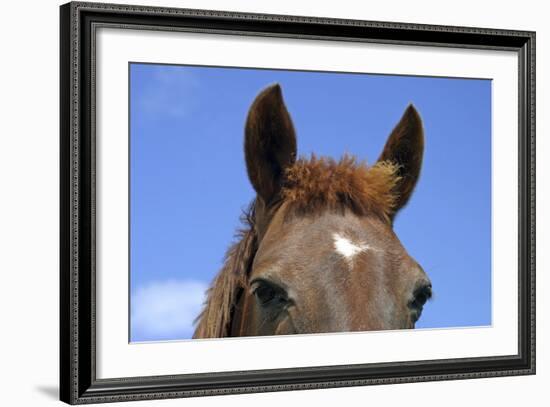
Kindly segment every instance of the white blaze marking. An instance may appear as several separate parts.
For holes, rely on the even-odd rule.
[[[340,254],[347,260],[351,262],[356,255],[371,248],[370,246],[364,243],[357,243],[353,242],[349,239],[337,233],[333,234],[334,244],[336,251]]]

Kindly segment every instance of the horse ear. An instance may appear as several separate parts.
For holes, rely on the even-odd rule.
[[[248,176],[254,188],[266,205],[274,199],[280,191],[285,169],[293,164],[296,159],[296,138],[292,121],[284,103],[280,86],[275,84],[262,91],[256,98],[249,111],[245,128],[245,154]]]
[[[399,122],[393,130],[386,143],[382,153],[377,161],[388,161],[398,165],[398,176],[401,178],[396,187],[396,201],[394,209],[394,214],[406,204],[411,196],[420,174],[423,156],[424,144],[424,135],[422,121],[419,114],[412,104],[407,107]]]

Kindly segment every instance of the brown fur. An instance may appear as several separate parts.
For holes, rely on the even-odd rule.
[[[318,158],[313,155],[309,160],[301,158],[286,171],[282,193],[282,202],[289,202],[288,210],[296,210],[302,213],[321,212],[325,210],[351,209],[358,216],[373,214],[388,221],[395,202],[395,196],[392,191],[400,178],[396,175],[397,166],[388,162],[379,162],[369,168],[364,162],[359,162],[353,157],[346,155],[337,162],[333,159],[324,157]],[[248,276],[257,246],[257,236],[254,225],[254,203],[243,218],[244,227],[238,234],[239,241],[232,245],[226,253],[224,265],[207,292],[207,298],[204,309],[197,319],[198,324],[193,338],[211,338],[228,336],[233,310],[238,299],[238,292],[247,286]]]
[[[331,158],[317,157],[313,154],[310,160],[301,158],[294,165],[287,169],[285,182],[282,192],[283,201],[288,202],[301,213],[307,213],[344,208],[351,209],[356,215],[361,216],[372,214],[389,221],[390,216],[394,209],[397,197],[394,190],[400,179],[397,175],[398,166],[388,161],[379,162],[370,167],[363,162],[359,162],[352,156],[344,155],[338,162]]]

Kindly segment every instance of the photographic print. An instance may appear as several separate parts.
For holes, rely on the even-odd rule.
[[[164,341],[230,337],[299,334],[322,334],[363,331],[484,327],[492,325],[491,202],[491,79],[462,78],[178,65],[129,62],[129,228],[130,342]]]
[[[60,7],[60,399],[71,404],[110,402],[535,374],[535,32],[526,31],[201,10],[75,2]]]

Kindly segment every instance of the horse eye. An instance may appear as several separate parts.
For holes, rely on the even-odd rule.
[[[261,304],[265,304],[271,301],[276,295],[276,291],[274,287],[270,284],[264,281],[262,281],[257,283],[257,286],[254,290],[254,294],[258,300]]]
[[[414,308],[422,308],[423,306],[432,295],[432,289],[431,284],[427,284],[417,288],[413,294],[413,299],[410,305]]]
[[[413,293],[413,299],[409,302],[409,306],[412,312],[412,317],[414,323],[419,319],[422,312],[423,307],[428,300],[432,297],[432,287],[430,283],[419,286]]]
[[[257,280],[252,283],[253,289],[253,293],[261,305],[267,305],[277,299],[277,304],[281,304],[286,303],[287,299],[285,290],[265,280]]]

